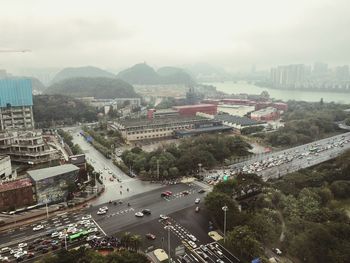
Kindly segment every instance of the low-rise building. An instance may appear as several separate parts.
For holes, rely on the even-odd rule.
[[[277,120],[280,116],[280,115],[279,111],[275,108],[271,107],[266,107],[268,108],[264,108],[257,111],[252,112],[250,116],[251,118],[252,119],[258,121],[270,121]]]
[[[228,126],[234,128],[236,132],[240,132],[243,129],[249,127],[255,127],[259,126],[266,127],[267,123],[263,121],[259,121],[243,116],[244,117],[239,116],[235,116],[227,114],[222,114],[224,115],[217,115],[216,114],[215,119],[221,121],[222,123],[223,124]]]
[[[171,109],[149,109],[147,112],[147,118],[150,119],[167,118],[171,117],[175,117],[179,116],[179,112],[177,110]]]
[[[195,105],[189,105],[177,106],[171,107],[175,110],[178,111],[180,116],[197,116],[195,115],[199,112],[214,115],[218,114],[217,113],[217,105],[213,104],[197,104]]]
[[[0,183],[0,211],[11,210],[34,204],[35,202],[33,194],[33,188],[31,180],[28,178],[23,178],[25,179],[20,179],[4,183]]]
[[[109,125],[110,130],[111,129],[120,131],[124,139],[128,141],[135,141],[149,139],[169,138],[175,136],[174,131],[179,130],[189,129],[193,129],[200,126],[206,125],[211,126],[213,122],[213,120],[206,118],[196,116],[198,117],[182,117],[174,118],[146,119],[119,120],[115,121],[114,123]]]
[[[11,160],[9,156],[4,155],[0,155],[0,182],[8,181],[13,180],[17,178],[17,175],[16,170],[12,170]]]
[[[32,182],[35,187],[35,193],[36,200],[38,204],[51,203],[55,203],[59,202],[66,201],[68,194],[70,184],[74,184],[78,176],[79,168],[72,164],[66,164],[64,165],[51,167],[42,169],[32,170],[28,171],[27,173],[32,181]]]
[[[53,149],[43,140],[43,136],[41,131],[37,130],[33,130],[31,131],[8,131],[0,133],[0,154],[7,155],[11,156],[11,161],[13,162],[30,164],[32,165],[42,163],[46,163],[53,160],[59,159],[59,155],[57,150]]]

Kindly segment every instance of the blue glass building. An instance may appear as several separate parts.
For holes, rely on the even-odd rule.
[[[0,79],[0,131],[3,130],[19,129],[22,130],[30,129],[34,128],[34,123],[32,107],[33,106],[32,87],[32,83],[30,79],[7,79]]]

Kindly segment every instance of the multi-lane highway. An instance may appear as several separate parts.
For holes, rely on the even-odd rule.
[[[260,175],[265,180],[282,176],[286,174],[318,164],[334,158],[338,156],[350,148],[350,132],[303,145],[287,149],[282,151],[261,155],[254,156],[254,157],[247,161],[238,163],[230,166],[232,173],[237,172],[254,173]]]

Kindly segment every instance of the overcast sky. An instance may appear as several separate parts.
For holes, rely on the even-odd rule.
[[[110,0],[0,0],[0,49],[31,49],[31,53],[0,53],[0,68],[13,70],[24,67],[61,67],[93,65],[98,67],[120,69],[144,61],[153,66],[192,64],[199,62],[204,62],[234,70],[248,68],[255,63],[258,70],[276,64],[301,63],[311,63],[315,61],[323,61],[332,64],[350,64],[350,0],[344,0],[137,0]]]

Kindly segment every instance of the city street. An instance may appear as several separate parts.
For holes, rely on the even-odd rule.
[[[143,193],[161,187],[161,185],[147,182],[141,181],[136,178],[132,178],[127,175],[112,163],[112,160],[106,158],[84,139],[84,137],[78,134],[81,131],[80,127],[66,128],[65,130],[71,130],[74,143],[79,145],[85,154],[88,162],[92,165],[97,172],[102,171],[103,182],[105,186],[105,190],[102,195],[91,202],[93,205],[97,205],[113,200],[122,198],[126,198],[132,196],[136,194]],[[117,180],[114,180],[112,175],[121,180],[120,184]]]

